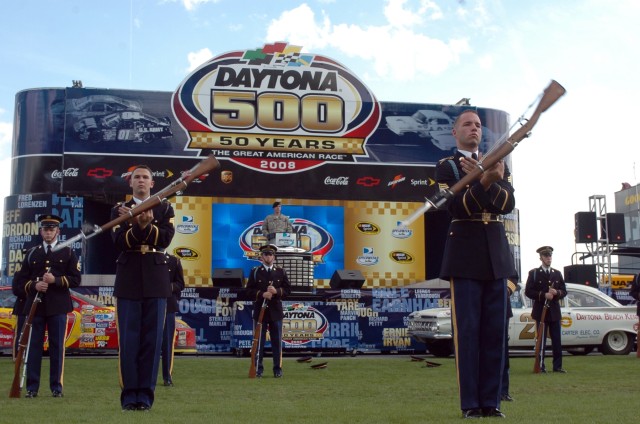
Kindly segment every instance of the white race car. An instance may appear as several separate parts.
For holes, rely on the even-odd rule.
[[[632,350],[638,330],[638,319],[636,306],[624,306],[597,289],[583,285],[566,283],[567,295],[561,302],[562,318],[561,323],[562,343],[564,350],[576,355],[588,354],[596,348],[603,354],[626,355]],[[450,308],[432,308],[411,313],[407,319],[408,334],[416,340],[426,344],[428,350],[435,356],[448,356],[454,353]],[[514,349],[535,349],[535,321],[531,318],[532,301],[525,296],[520,284],[517,291],[512,295],[511,300],[514,317],[509,321],[509,348]]]

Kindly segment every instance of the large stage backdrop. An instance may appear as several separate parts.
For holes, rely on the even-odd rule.
[[[484,122],[481,150],[487,152],[509,128],[509,116],[504,111],[470,106],[380,102],[358,77],[329,57],[302,52],[300,47],[277,43],[250,50],[229,52],[209,60],[184,79],[173,93],[89,88],[31,89],[16,94],[11,194],[5,201],[2,261],[3,285],[9,285],[28,248],[39,241],[36,219],[42,212],[62,215],[64,239],[108,222],[110,208],[131,193],[127,181],[133,166],[143,163],[154,169],[155,189],[162,189],[207,155],[214,154],[222,167],[193,181],[184,192],[170,200],[176,212],[176,235],[169,251],[181,257],[188,289],[206,299],[222,299],[211,279],[220,270],[231,270],[245,279],[256,262],[256,250],[263,235],[260,228],[274,201],[279,200],[294,229],[298,247],[312,264],[312,283],[306,294],[318,296],[306,303],[291,299],[292,310],[310,308],[328,321],[327,331],[347,331],[344,344],[394,348],[377,333],[367,341],[365,326],[396,331],[408,312],[435,304],[418,300],[412,287],[438,277],[443,244],[449,220],[446,212],[434,210],[404,230],[397,226],[438,189],[434,180],[435,163],[451,154],[456,145],[451,132],[454,118],[464,109],[475,108]],[[226,351],[247,343],[237,335],[246,334],[249,304],[232,301],[225,331],[212,337],[207,331],[216,326],[211,309],[194,309],[189,292],[181,304],[183,319],[200,331],[199,350]],[[115,277],[115,253],[108,234],[102,234],[74,246],[83,266],[83,289],[90,294],[108,293]],[[348,270],[359,271],[365,280],[352,313],[335,306],[329,284],[334,272]],[[369,320],[369,303],[383,288],[385,297],[401,294],[408,300],[398,316]],[[516,266],[520,264],[518,214],[516,210],[505,222]],[[241,289],[230,292],[241,297]],[[437,300],[449,294],[437,293]]]

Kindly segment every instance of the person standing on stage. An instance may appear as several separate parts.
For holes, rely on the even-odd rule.
[[[544,333],[542,337],[540,371],[545,374],[544,353],[546,345],[547,333],[551,336],[553,359],[553,372],[566,373],[562,366],[561,323],[562,315],[559,300],[565,297],[567,293],[565,283],[561,272],[551,267],[553,248],[549,246],[543,246],[536,251],[540,256],[541,263],[540,267],[530,270],[528,276],[525,288],[525,295],[534,301],[531,316],[536,322],[536,328],[539,329],[545,304],[548,308],[545,317]],[[536,336],[540,337],[540,333],[536,330]]]
[[[453,330],[461,410],[464,418],[505,417],[499,408],[501,397],[500,390],[504,357],[507,281],[508,276],[517,275],[502,220],[502,215],[510,213],[516,206],[508,169],[502,160],[483,172],[478,178],[453,196],[447,205],[452,218],[445,246],[440,277],[450,281],[451,286]],[[457,150],[455,155],[443,159],[437,164],[435,176],[441,190],[450,188],[463,176],[477,168],[479,147],[482,136],[482,124],[476,110],[464,110],[455,121],[452,133],[456,141]]]
[[[59,227],[63,220],[59,216],[48,214],[39,217],[40,231],[43,243],[32,248],[27,252],[21,268],[14,276],[12,287],[14,293],[17,297],[26,299],[22,313],[26,318],[37,295],[42,301],[37,307],[31,329],[31,339],[27,359],[26,398],[37,398],[40,384],[41,365],[46,329],[48,336],[50,364],[49,377],[49,385],[53,397],[63,397],[63,378],[64,372],[65,338],[67,327],[67,314],[73,310],[73,306],[69,289],[77,287],[81,284],[80,266],[77,257],[71,248],[65,247],[57,251],[53,250],[58,243]]]
[[[275,201],[272,206],[273,210],[273,213],[267,216],[264,220],[262,227],[262,234],[266,237],[270,244],[275,238],[276,233],[281,233],[286,232],[293,233],[293,228],[288,216],[282,214],[282,206],[280,201]]]
[[[114,295],[117,299],[116,309],[119,346],[119,374],[121,390],[120,400],[123,410],[147,410],[152,407],[159,365],[167,298],[171,295],[169,266],[164,251],[172,241],[174,234],[174,210],[168,202],[163,202],[158,205],[128,220],[112,229],[112,239],[119,253],[114,286]],[[143,165],[139,165],[132,171],[129,182],[133,196],[131,200],[117,205],[110,211],[112,220],[124,215],[150,197],[154,182],[151,169]]]
[[[172,294],[167,300],[167,311],[164,326],[161,357],[162,357],[162,373],[164,386],[173,386],[172,374],[173,368],[174,351],[176,328],[176,313],[179,312],[179,302],[181,291],[185,288],[185,284],[183,274],[183,269],[179,258],[174,255],[166,254],[169,269],[171,289]]]
[[[259,318],[261,307],[265,301],[267,306],[263,319],[259,345],[258,360],[256,368],[256,377],[261,378],[263,373],[263,362],[265,347],[267,326],[269,330],[273,360],[273,371],[275,379],[283,377],[282,362],[282,331],[284,314],[283,310],[282,299],[290,295],[291,290],[289,280],[285,270],[274,263],[277,247],[273,245],[265,245],[260,248],[262,264],[252,269],[249,276],[246,287],[247,296],[254,301],[253,317],[255,326]]]

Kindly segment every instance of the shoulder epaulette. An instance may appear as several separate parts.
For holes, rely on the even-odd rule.
[[[443,158],[438,161],[438,164],[442,163],[446,161],[454,159],[454,155]]]

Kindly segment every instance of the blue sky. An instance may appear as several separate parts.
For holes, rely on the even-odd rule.
[[[467,96],[473,105],[508,111],[515,122],[553,78],[566,87],[568,93],[541,118],[529,139],[524,140],[513,153],[514,186],[521,219],[522,269],[527,270],[539,264],[536,247],[551,244],[555,249],[554,266],[570,265],[575,248],[573,233],[575,212],[589,211],[591,195],[607,195],[607,212],[614,212],[613,192],[620,190],[622,181],[636,184],[640,175],[640,143],[625,127],[635,128],[636,95],[640,95],[639,61],[638,56],[640,3],[635,0],[556,0],[522,1],[492,0],[281,0],[25,0],[0,2],[0,198],[9,194],[11,143],[15,94],[21,90],[42,87],[67,87],[78,78],[88,87],[173,91],[190,70],[216,54],[259,47],[265,42],[288,41],[311,53],[327,55],[348,67],[370,87],[380,101],[452,104]]]

